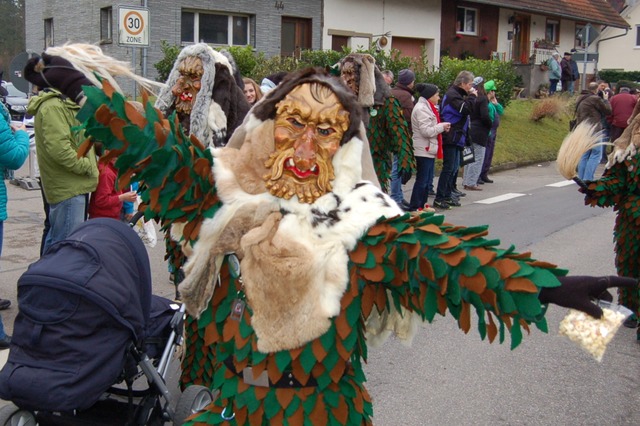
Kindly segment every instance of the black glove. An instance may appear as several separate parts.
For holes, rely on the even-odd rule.
[[[609,288],[615,287],[638,288],[638,280],[634,278],[611,276],[596,277],[590,276],[566,276],[557,278],[561,282],[561,286],[552,288],[542,288],[539,294],[539,300],[543,303],[551,303],[568,308],[576,309],[584,312],[597,319],[601,318],[603,313],[601,308],[592,302],[592,299],[601,299],[612,302],[613,298],[607,290]]]
[[[412,177],[412,173],[409,171],[401,171],[401,176],[400,174],[401,182],[403,185],[407,183],[411,178]]]
[[[58,90],[73,101],[78,102],[82,97],[82,85],[88,85],[90,86],[94,84],[80,71],[73,67],[71,63],[62,57],[49,55],[43,52],[42,57],[36,57],[29,59],[24,69],[24,76],[26,80],[41,88],[45,88],[50,87]]]

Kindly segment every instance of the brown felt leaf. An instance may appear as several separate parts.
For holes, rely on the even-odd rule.
[[[530,328],[528,323],[524,319],[520,319],[519,322],[521,326],[527,333],[528,334],[530,334]]]
[[[279,381],[282,377],[283,373],[279,367],[278,369],[277,363],[276,363],[274,358],[273,358],[268,361],[267,366],[267,373],[269,378],[271,382],[275,382]]]
[[[288,407],[292,400],[295,395],[295,389],[289,389],[285,388],[283,389],[279,389],[275,392],[278,402],[280,406],[284,411]],[[273,424],[279,424],[277,423],[272,423]]]
[[[347,337],[350,333],[352,329],[348,322],[347,323],[346,315],[343,314],[338,316],[335,321],[336,331],[337,329],[338,334],[342,339],[346,339]]]
[[[317,398],[316,403],[313,410],[309,416],[309,420],[310,424],[315,425],[325,425],[329,424],[328,414],[326,408],[325,404],[322,398]],[[261,421],[254,424],[262,424]]]
[[[190,138],[191,143],[196,147],[202,151],[206,150],[205,149],[205,147],[202,142],[198,139],[196,135],[192,133],[189,138]]]
[[[516,292],[534,293],[538,293],[538,287],[530,280],[526,278],[522,277],[517,277],[515,278],[507,278],[505,281],[505,290]]]
[[[485,291],[486,287],[486,280],[483,274],[479,273],[471,277],[468,277],[462,274],[459,277],[459,281],[461,286],[470,290],[477,294],[481,294]]]
[[[460,314],[459,322],[459,326],[465,333],[466,335],[470,329],[470,304],[466,302],[462,301],[462,306]]]
[[[417,229],[431,234],[442,235],[442,231],[439,226],[438,226],[434,224],[428,224],[417,227]]]
[[[558,266],[557,265],[543,261],[535,260],[537,261],[528,262],[529,265],[536,267],[548,269],[556,268]]]
[[[367,284],[362,291],[361,302],[363,317],[368,318],[371,312],[373,305],[374,297],[374,293],[373,286]]]
[[[457,237],[449,236],[448,240],[445,242],[438,245],[437,247],[441,249],[448,249],[456,247],[460,245],[460,241]]]
[[[331,378],[334,383],[338,383],[343,375],[346,367],[345,360],[341,358],[339,358],[336,362],[334,367],[329,371],[329,374]]]
[[[379,312],[381,312],[386,308],[387,294],[385,288],[381,285],[375,285],[376,290],[375,295],[375,303],[377,308]]]
[[[520,270],[519,264],[513,260],[509,259],[498,259],[491,265],[497,269],[499,273],[501,278],[504,279],[511,276]]]
[[[488,250],[480,247],[476,247],[470,251],[470,255],[477,258],[481,265],[484,266],[488,264],[496,258],[497,254],[495,251]]]
[[[485,230],[475,233],[467,234],[463,236],[460,237],[460,239],[464,241],[468,241],[473,239],[485,236],[488,234],[488,230],[485,229]]]
[[[186,166],[183,166],[175,173],[174,177],[174,181],[178,183],[181,183],[190,178],[189,173],[190,175],[190,168]]]
[[[223,327],[223,333],[222,335],[223,341],[228,342],[233,341],[234,337],[239,334],[239,321],[226,321]]]
[[[425,257],[421,257],[419,260],[419,268],[420,272],[427,280],[434,281],[435,277],[432,265],[430,261]]]
[[[78,159],[83,157],[87,155],[93,145],[93,141],[91,138],[87,138],[79,147],[77,153],[77,157]]]
[[[109,99],[112,99],[113,95],[115,92],[115,90],[109,81],[105,79],[105,80],[102,81],[102,90]]]
[[[162,187],[157,187],[149,190],[150,199],[149,203],[150,207],[153,211],[157,211],[159,198]]]
[[[453,252],[446,254],[442,253],[440,257],[449,265],[452,266],[457,266],[463,261],[467,254],[464,250],[457,250]]]
[[[348,407],[343,397],[340,396],[338,406],[332,409],[332,413],[337,420],[339,425],[346,425],[348,417]]]
[[[339,355],[342,360],[347,361],[350,359],[351,355],[349,351],[344,347],[344,345],[341,340],[336,340],[336,349]]]
[[[381,282],[385,276],[385,272],[381,265],[377,264],[374,268],[370,269],[361,268],[361,275],[367,280],[373,282]]]
[[[95,111],[94,115],[97,121],[104,126],[108,126],[111,119],[116,114],[113,114],[107,105],[103,104]]]
[[[146,88],[142,87],[141,88],[141,94],[143,107],[145,107],[148,105],[149,101],[150,94],[148,90]]]
[[[358,243],[355,249],[349,253],[349,257],[350,257],[352,262],[358,265],[365,263],[368,253],[368,247],[363,243]]]
[[[138,128],[142,129],[146,126],[148,122],[146,118],[141,114],[136,106],[130,102],[125,102],[125,111],[126,115],[130,122],[137,126]]]
[[[493,290],[487,289],[481,295],[480,293],[480,297],[483,303],[488,304],[493,307],[494,311],[498,314],[500,313],[497,303],[497,295]]]
[[[487,311],[488,324],[487,325],[487,335],[490,343],[492,343],[497,335],[498,331],[497,327],[490,312]]]
[[[167,138],[168,132],[160,123],[156,122],[154,124],[154,130],[156,142],[159,147],[164,147]]]
[[[317,339],[312,342],[312,351],[317,360],[317,361],[321,363],[325,358],[327,354],[327,353],[319,339]]]
[[[205,177],[212,173],[211,166],[211,164],[209,160],[205,158],[197,158],[199,159],[195,160],[193,168],[195,172],[198,176]]]
[[[121,118],[117,117],[115,117],[110,120],[109,126],[113,135],[121,141],[124,141],[125,139],[123,132],[123,128],[127,125],[126,121]]]

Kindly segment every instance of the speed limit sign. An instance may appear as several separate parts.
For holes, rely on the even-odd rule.
[[[118,21],[119,45],[128,46],[139,46],[144,47],[149,46],[149,13],[148,8],[131,8],[120,6],[118,10]]]

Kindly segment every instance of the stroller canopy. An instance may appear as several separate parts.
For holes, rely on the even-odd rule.
[[[18,286],[40,286],[75,294],[95,304],[133,333],[133,339],[139,342],[145,337],[145,328],[148,321],[152,294],[150,266],[146,249],[139,237],[127,224],[113,219],[100,218],[90,220],[77,227],[67,239],[53,245],[39,261],[31,265],[18,282]],[[42,316],[42,311],[30,313],[29,309],[33,306],[43,307],[41,303],[21,303],[21,310],[26,315]],[[52,323],[58,321],[62,312],[58,311],[57,318],[51,318]],[[37,297],[38,292],[31,292],[30,297]]]

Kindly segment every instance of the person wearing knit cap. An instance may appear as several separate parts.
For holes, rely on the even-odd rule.
[[[497,87],[494,80],[490,80],[483,84],[489,101],[489,114],[493,122],[487,143],[485,147],[485,155],[478,183],[480,184],[489,183],[493,183],[493,180],[488,177],[488,173],[490,169],[492,161],[495,146],[497,129],[500,123],[500,117],[504,112],[504,107],[497,101],[496,94]]]
[[[412,113],[413,145],[417,168],[416,177],[411,196],[410,205],[410,211],[431,209],[427,204],[429,189],[433,183],[436,158],[442,158],[442,133],[449,131],[451,124],[447,122],[441,122],[439,113],[436,107],[440,99],[438,86],[432,84],[420,83],[415,87],[420,96]]]
[[[409,134],[412,134],[411,117],[415,100],[413,95],[415,80],[415,76],[414,72],[408,69],[401,69],[398,75],[398,83],[392,88],[391,93],[399,102],[402,107],[403,115],[409,130]],[[398,169],[398,159],[394,156],[392,166],[390,188],[390,197],[405,208],[409,208],[409,204],[404,198],[402,187],[403,182],[408,181],[407,175],[403,178]]]

